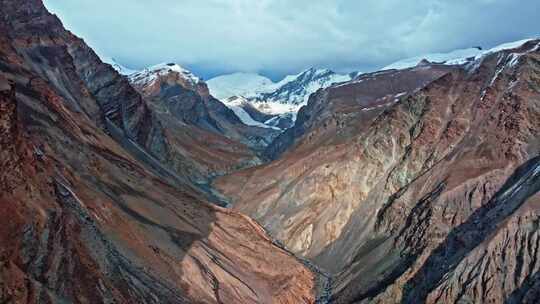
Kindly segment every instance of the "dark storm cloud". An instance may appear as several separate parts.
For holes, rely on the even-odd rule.
[[[337,70],[368,70],[383,66],[398,59],[433,52],[441,52],[478,45],[488,47],[504,42],[537,36],[540,31],[540,1],[536,0],[362,0],[185,0],[45,0],[47,7],[60,16],[66,26],[82,37],[101,54],[113,57],[128,66],[138,68],[164,61],[176,61],[205,76],[234,71],[264,72],[274,76],[298,71],[309,66],[325,67]]]

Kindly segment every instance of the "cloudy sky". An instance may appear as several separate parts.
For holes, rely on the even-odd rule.
[[[329,68],[340,72],[356,70],[367,71],[374,70],[400,59],[433,52],[442,52],[474,46],[490,47],[505,42],[538,36],[540,32],[540,1],[534,0],[279,0],[44,0],[46,6],[63,20],[64,25],[83,38],[102,55],[110,56],[128,67],[137,69],[164,61],[177,62],[207,79],[213,76],[234,71],[257,72],[276,79],[286,74],[296,73],[310,66]]]

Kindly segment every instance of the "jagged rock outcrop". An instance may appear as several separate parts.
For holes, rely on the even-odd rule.
[[[295,127],[281,135],[273,145],[275,162],[242,171],[217,180],[216,185],[236,202],[235,208],[251,216],[262,224],[289,249],[310,259],[332,274],[332,303],[514,303],[538,301],[537,262],[540,255],[537,244],[539,210],[540,96],[540,41],[532,40],[517,48],[484,55],[465,65],[451,66],[432,64],[362,75],[354,81],[333,86],[312,96],[307,107],[301,111]]]
[[[171,177],[168,169],[154,159],[145,148],[153,133],[153,114],[135,90],[109,66],[101,63],[84,43],[63,29],[58,19],[47,12],[40,0],[13,1],[2,0],[0,14],[0,160],[2,167],[0,177],[0,303],[314,303],[313,274],[294,257],[274,244],[261,227],[246,216],[211,205],[206,196],[184,180]]]

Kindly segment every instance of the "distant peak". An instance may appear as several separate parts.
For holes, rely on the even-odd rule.
[[[186,71],[190,72],[178,64],[176,63],[159,63],[161,64],[157,64],[148,68],[146,68],[150,71],[155,71],[165,69],[169,69],[173,71],[181,72]]]
[[[528,41],[535,40],[534,38],[530,39],[526,39],[502,44],[489,49],[485,49],[481,46],[477,46],[465,49],[458,49],[443,53],[436,53],[426,54],[410,58],[406,58],[395,62],[382,68],[381,70],[398,69],[402,69],[411,68],[417,65],[423,58],[431,62],[440,63],[450,65],[461,65],[469,63],[470,61],[478,59],[486,55],[503,50],[518,48]]]
[[[418,62],[417,66],[421,67],[422,66],[427,66],[431,64],[432,63],[428,60],[424,58],[423,60],[422,58],[422,60]]]
[[[318,73],[316,74],[322,73],[333,72],[329,69],[325,68],[319,68],[311,67],[307,69],[303,72],[299,74]]]
[[[328,69],[319,69],[312,67],[298,74],[293,76],[289,76],[285,77],[284,82],[294,80],[311,81],[309,80],[315,79],[320,77],[324,77],[330,75],[335,74],[334,72]]]
[[[159,80],[161,76],[162,77],[167,77],[171,75],[180,79],[182,79],[182,83],[186,86],[192,89],[199,85],[204,84],[203,80],[195,75],[191,72],[178,64],[177,63],[167,62],[148,67],[141,71],[130,75],[129,76],[131,82],[141,84],[145,84],[147,85]]]
[[[161,75],[165,73],[178,73],[182,75],[182,77],[189,79],[194,82],[200,82],[203,80],[196,76],[190,71],[186,69],[180,65],[176,63],[169,62],[167,63],[162,63],[146,68],[142,73],[158,74]]]

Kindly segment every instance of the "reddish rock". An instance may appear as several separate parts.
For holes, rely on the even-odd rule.
[[[301,112],[295,127],[282,135],[270,148],[276,161],[265,165],[244,170],[217,180],[216,185],[235,202],[234,208],[251,216],[265,227],[289,249],[310,259],[333,275],[331,282],[332,303],[503,303],[538,302],[537,282],[540,253],[537,242],[539,212],[540,150],[540,41],[533,40],[516,49],[489,54],[465,66],[424,65],[400,71],[392,70],[363,75],[355,81],[316,92]]]
[[[152,150],[148,142],[160,128],[143,100],[127,81],[107,65],[102,64],[84,42],[65,31],[56,17],[48,14],[40,0],[10,1],[0,1],[0,27],[5,35],[0,35],[0,162],[3,169],[0,174],[0,302],[7,303],[314,303],[314,275],[292,255],[276,246],[261,227],[245,216],[210,204],[206,195],[187,181],[170,177],[170,170],[149,156]]]

